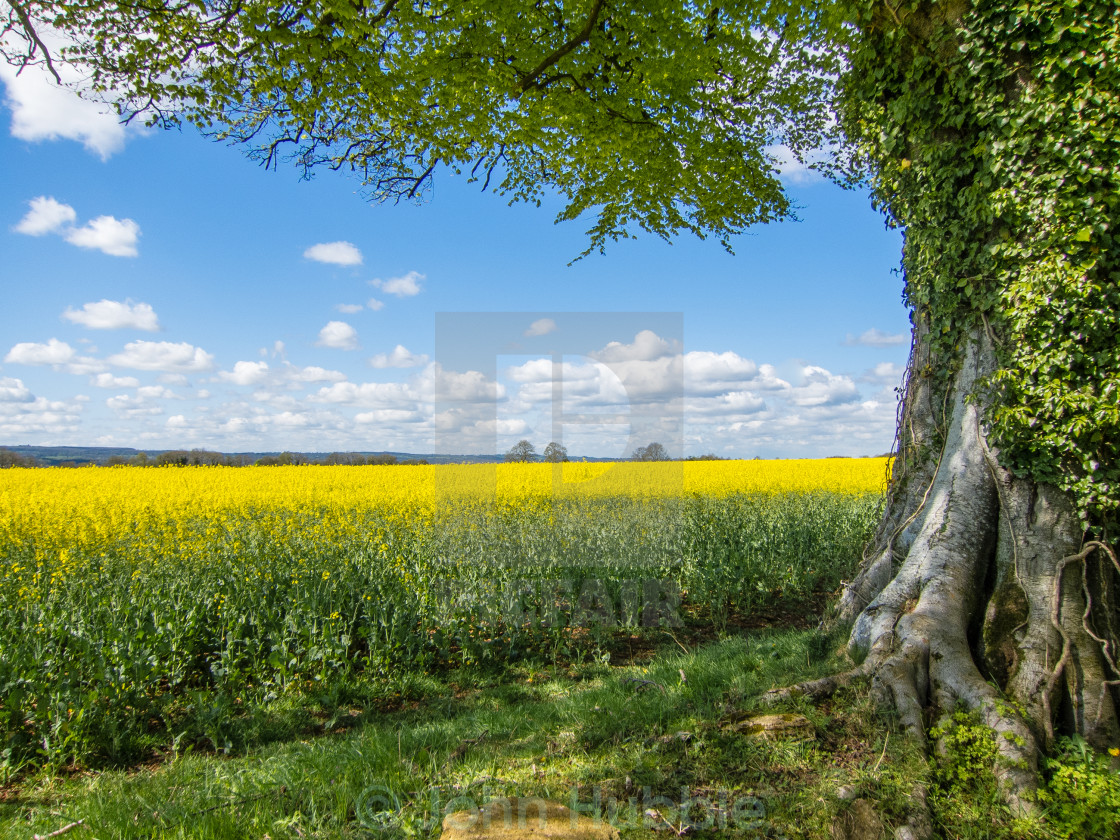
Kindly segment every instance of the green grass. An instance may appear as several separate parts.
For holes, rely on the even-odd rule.
[[[648,663],[616,666],[592,663],[567,667],[516,667],[500,675],[472,668],[415,686],[411,708],[364,717],[345,731],[287,740],[231,758],[190,753],[138,772],[106,771],[96,775],[42,775],[0,799],[0,836],[25,838],[82,818],[97,838],[190,838],[301,837],[436,836],[443,808],[483,802],[494,796],[537,795],[581,803],[603,814],[616,804],[615,820],[628,836],[653,836],[647,805],[679,827],[681,801],[692,799],[691,818],[697,823],[728,821],[726,836],[756,837],[771,829],[788,837],[826,837],[830,820],[842,805],[834,794],[841,784],[853,784],[878,800],[888,816],[904,812],[908,777],[925,771],[911,748],[899,737],[883,744],[890,722],[878,720],[861,698],[842,711],[808,707],[799,709],[815,723],[817,738],[807,743],[766,743],[723,729],[755,707],[755,696],[773,685],[821,674],[833,666],[816,632],[790,630],[735,636],[685,653],[673,642]],[[331,722],[336,727],[350,723],[345,704]]]
[[[759,710],[758,697],[766,689],[830,672],[843,665],[831,652],[840,641],[811,630],[750,630],[694,647],[679,636],[646,659],[621,664],[518,665],[502,670],[473,666],[434,677],[411,676],[386,696],[363,696],[359,685],[287,706],[272,725],[272,741],[231,754],[191,748],[139,769],[43,773],[0,788],[0,837],[22,840],[83,820],[72,836],[104,840],[258,838],[437,838],[443,815],[501,797],[539,796],[558,800],[617,825],[624,839],[668,836],[827,839],[855,796],[870,803],[888,833],[904,823],[916,784],[928,785],[937,836],[965,840],[1062,840],[1115,838],[1120,817],[1120,775],[1103,759],[1070,740],[1049,760],[1042,802],[1047,820],[1016,821],[1000,803],[993,776],[985,765],[989,733],[960,715],[944,757],[932,762],[872,705],[865,686],[855,686],[816,706],[796,702],[783,709],[808,716],[814,730],[809,740],[762,741],[735,731],[734,723]],[[359,705],[374,698],[383,710]]]

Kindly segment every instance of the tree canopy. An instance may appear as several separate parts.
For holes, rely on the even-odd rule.
[[[589,251],[639,228],[667,238],[682,230],[723,240],[752,224],[788,217],[792,211],[775,166],[778,145],[800,156],[835,138],[830,105],[840,59],[827,23],[828,4],[772,2],[692,3],[685,0],[569,0],[489,2],[474,0],[410,3],[327,0],[278,5],[270,0],[162,0],[141,4],[78,0],[19,0],[10,4],[6,29],[23,37],[23,50],[6,47],[14,60],[46,60],[35,26],[63,30],[71,40],[60,57],[85,66],[93,88],[117,106],[122,116],[167,125],[186,119],[219,138],[246,144],[253,156],[270,166],[289,157],[309,175],[320,167],[356,172],[373,200],[419,199],[442,166],[517,200],[535,202],[554,191],[567,203],[559,219],[590,218]]]
[[[652,442],[645,446],[640,446],[635,449],[631,456],[631,460],[640,461],[663,461],[670,460],[670,456],[664,446],[658,442]]]
[[[512,447],[505,453],[505,462],[519,462],[521,463],[534,461],[537,458],[537,454],[534,445],[526,439],[522,439]]]
[[[563,444],[553,441],[546,446],[543,454],[543,458],[546,462],[555,463],[565,462],[569,460],[567,449]]]

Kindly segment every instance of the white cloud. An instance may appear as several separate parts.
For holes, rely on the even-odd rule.
[[[0,377],[0,402],[12,402],[25,403],[33,401],[34,397],[30,391],[20,379],[5,377]]]
[[[903,334],[889,334],[876,328],[871,328],[857,337],[849,333],[844,343],[849,346],[861,346],[882,347],[897,346],[906,343],[907,337]]]
[[[828,156],[827,150],[816,151],[806,156],[804,160],[799,160],[787,146],[779,145],[766,147],[764,151],[769,155],[778,171],[781,180],[788,183],[805,184],[822,180],[822,175],[810,167],[815,163],[824,162]]]
[[[370,298],[367,303],[368,308],[373,311],[378,311],[384,308],[384,302],[378,299],[374,298]]]
[[[593,361],[577,363],[566,361],[555,374],[551,359],[535,359],[505,372],[511,380],[523,383],[518,396],[529,404],[550,401],[553,396],[553,378],[557,373],[562,379],[565,410],[612,407],[616,409],[640,402],[649,403],[680,398],[683,385],[680,354],[646,361],[621,361],[608,364]]]
[[[343,373],[316,366],[299,367],[285,362],[284,377],[291,382],[303,383],[334,382],[344,381],[346,377]]]
[[[516,382],[523,383],[543,384],[547,383],[550,387],[556,373],[552,359],[546,358],[537,358],[509,368],[505,372],[506,376]],[[574,381],[595,375],[596,366],[590,365],[576,365],[570,362],[564,362],[559,372],[563,377],[565,386]]]
[[[100,373],[106,369],[106,364],[101,360],[94,358],[82,356],[74,359],[65,366],[65,370],[69,373],[77,375],[84,375]]]
[[[29,201],[30,208],[28,212],[14,228],[16,232],[33,236],[39,236],[49,233],[54,233],[71,226],[76,220],[76,211],[69,205],[60,203],[52,197],[40,196]]]
[[[243,386],[259,384],[268,379],[269,365],[263,361],[257,362],[239,361],[235,364],[232,372],[221,371],[217,376],[220,380]]]
[[[374,407],[400,407],[404,404],[415,404],[419,399],[419,394],[405,383],[382,383],[378,382],[356,383],[345,381],[322,387],[311,399],[315,402]]]
[[[400,409],[377,409],[372,411],[356,413],[354,417],[355,422],[363,424],[375,424],[382,425],[394,423],[415,423],[422,422],[424,418],[420,412],[414,410]]]
[[[698,382],[736,382],[753,380],[759,374],[759,367],[754,361],[742,357],[731,351],[720,353],[705,351],[692,351],[687,354],[685,368],[689,379]]]
[[[317,345],[346,350],[355,350],[358,346],[356,330],[350,325],[341,321],[330,321],[320,330]]]
[[[363,311],[365,307],[361,304],[337,304],[334,308],[338,311],[347,314],[354,314]]]
[[[469,371],[463,372],[447,371],[437,366],[435,372],[437,397],[438,401],[477,403],[484,403],[502,399],[506,396],[506,388],[501,384],[489,379],[479,371]]]
[[[146,397],[127,395],[120,395],[106,399],[106,406],[116,413],[128,417],[132,417],[158,415],[163,413],[162,407],[150,403]]]
[[[526,337],[531,337],[542,336],[554,332],[557,328],[556,322],[550,318],[544,318],[533,322],[527,330],[522,334]]]
[[[287,428],[303,428],[312,425],[314,421],[312,417],[302,413],[287,411],[271,416],[271,422],[273,425]]]
[[[342,382],[347,378],[342,372],[315,366],[300,367],[285,361],[274,367],[262,361],[238,361],[231,371],[220,371],[213,380],[231,383],[238,386],[254,388],[249,398],[258,406],[267,405],[276,410],[294,411],[303,410],[307,397],[299,392],[309,385]],[[199,393],[200,398],[209,394]]]
[[[137,241],[140,234],[139,224],[130,219],[119,220],[112,216],[102,215],[92,220],[82,227],[71,229],[64,234],[67,241],[75,246],[99,250],[108,255],[126,257],[138,256]]]
[[[422,366],[428,362],[429,356],[413,354],[402,345],[398,344],[390,354],[378,354],[370,359],[370,364],[375,368],[406,368]]]
[[[136,388],[140,386],[139,380],[134,377],[118,377],[106,372],[91,377],[90,384],[96,387],[109,389],[130,388]]]
[[[651,330],[644,330],[636,334],[633,344],[625,344],[615,341],[608,343],[603,350],[590,354],[593,359],[607,363],[633,361],[651,361],[680,352],[680,343],[676,341],[668,341],[660,337]]]
[[[137,395],[142,398],[154,398],[173,399],[178,398],[176,394],[168,389],[160,385],[151,385],[138,388]]]
[[[41,440],[48,435],[52,437],[72,434],[78,431],[82,404],[77,399],[72,403],[54,401],[24,393],[25,387],[20,380],[0,380],[0,395],[7,387],[11,389],[15,398],[8,400],[0,398],[0,438],[31,440]],[[5,387],[4,382],[14,383]]]
[[[686,412],[687,416],[704,415],[715,415],[727,419],[743,415],[758,413],[766,408],[766,403],[762,398],[748,391],[734,391],[712,397],[690,399],[686,404]]]
[[[75,350],[66,343],[51,337],[47,343],[24,342],[15,344],[4,358],[4,362],[29,365],[62,365],[75,358]]]
[[[860,381],[892,387],[900,384],[905,372],[904,368],[892,362],[880,362],[873,368],[866,371],[860,376]]]
[[[679,419],[685,422],[683,444],[688,454],[713,451],[736,455],[762,454],[818,458],[834,454],[870,454],[889,450],[893,424],[893,400],[881,393],[866,400],[854,379],[813,365],[799,365],[796,386],[778,376],[775,366],[755,362],[732,352],[692,351],[684,354],[653,334],[637,337],[632,345],[612,344],[592,357],[619,359],[608,364],[565,359],[559,373],[549,358],[532,359],[503,371],[503,379],[519,386],[499,407],[500,419],[525,419],[530,429],[549,434],[554,375],[562,375],[563,412],[584,419],[563,433],[570,449],[596,455],[618,456],[619,434],[672,442],[681,433]],[[481,446],[495,430],[478,411],[449,407],[438,414],[436,425],[459,449],[474,440]],[[648,431],[634,432],[635,409],[644,404],[662,407]],[[875,369],[883,377],[898,370],[888,364]],[[476,397],[479,405],[494,396],[482,390]],[[608,425],[596,426],[587,422],[590,417],[601,418]]]
[[[123,352],[109,357],[108,362],[114,366],[143,370],[172,372],[205,371],[213,369],[213,356],[200,348],[187,343],[137,341],[126,344]]]
[[[760,365],[733,352],[715,353],[707,351],[691,351],[684,356],[684,365],[686,392],[692,395],[714,395],[748,387],[751,391],[782,391],[791,388],[790,384],[777,376],[774,368],[769,365]]]
[[[858,400],[859,392],[854,382],[847,376],[831,374],[828,370],[817,366],[805,366],[802,371],[803,383],[792,390],[789,398],[796,405],[808,407],[839,404]]]
[[[463,430],[466,434],[480,437],[503,436],[513,436],[518,437],[527,433],[530,427],[522,418],[500,418],[495,420],[491,419],[477,421],[470,427]]]
[[[128,131],[106,104],[83,99],[67,87],[60,87],[43,67],[29,67],[20,72],[5,62],[0,62],[0,78],[6,86],[6,104],[12,113],[11,135],[19,139],[31,142],[62,139],[76,140],[104,160],[123,148]],[[52,49],[55,66],[67,85],[82,84],[82,72],[58,59],[61,42],[57,35],[44,30],[39,33]]]
[[[140,227],[135,221],[128,219],[119,220],[112,216],[102,215],[88,222],[83,227],[75,227],[76,212],[71,206],[59,202],[52,197],[40,196],[29,202],[30,210],[14,228],[15,232],[36,236],[52,233],[63,236],[68,242],[79,247],[95,249],[112,256],[134,257],[138,255],[137,242],[140,235]]]
[[[346,241],[337,241],[335,242],[315,244],[304,251],[303,256],[308,259],[323,263],[345,266],[361,265],[364,260],[359,249],[351,243]]]
[[[375,279],[369,282],[384,292],[399,297],[408,297],[418,295],[421,290],[420,284],[426,276],[415,271],[410,271],[401,277],[391,278],[387,280]]]
[[[205,442],[208,447],[234,451],[238,449],[347,450],[375,448],[411,452],[431,452],[433,444],[431,438],[432,416],[430,401],[420,402],[413,387],[401,384],[373,383],[361,384],[335,383],[341,387],[329,386],[331,399],[285,395],[280,400],[259,402],[254,394],[252,400],[238,399],[213,408],[202,407],[194,414],[183,412],[171,425],[176,439],[190,439]],[[168,432],[166,421],[157,427],[164,433]]]
[[[159,331],[159,324],[156,314],[150,305],[145,303],[133,304],[129,301],[121,302],[103,299],[97,302],[85,303],[79,311],[68,307],[62,314],[63,318],[91,329],[135,329],[147,331]]]
[[[565,400],[583,408],[651,404],[680,398],[685,388],[685,361],[679,341],[663,339],[651,330],[643,330],[636,335],[632,343],[611,342],[599,351],[589,353],[587,358],[594,361],[575,364],[565,361],[562,370]],[[551,399],[553,371],[549,360],[535,360],[508,371],[507,376],[527,384],[521,390],[521,397],[530,402],[540,402]],[[746,369],[745,374],[756,376],[759,371],[753,363],[729,354]],[[716,392],[727,390],[725,383],[709,383],[706,389]]]

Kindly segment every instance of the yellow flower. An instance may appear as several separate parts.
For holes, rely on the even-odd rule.
[[[1114,757],[1120,757],[1120,748],[1113,747],[1108,750],[1109,754]]]

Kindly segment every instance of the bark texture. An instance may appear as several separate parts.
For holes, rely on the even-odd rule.
[[[916,329],[900,423],[896,471],[880,527],[855,579],[845,587],[831,621],[851,626],[848,651],[859,664],[853,671],[769,694],[772,701],[803,693],[817,698],[856,678],[870,678],[872,693],[881,704],[896,710],[904,730],[925,743],[930,726],[962,707],[975,712],[995,733],[1000,757],[994,770],[1008,804],[1021,813],[1032,811],[1039,755],[1061,733],[1078,733],[1099,749],[1118,743],[1116,648],[1117,644],[1115,584],[1120,567],[1108,546],[1084,540],[1082,527],[1068,498],[1056,489],[1016,477],[1002,467],[984,436],[982,379],[994,369],[995,357],[985,330],[971,333],[959,369],[945,394],[931,392],[928,359],[923,357],[921,329]],[[919,790],[911,822],[897,831],[899,838],[929,837],[932,831]]]

